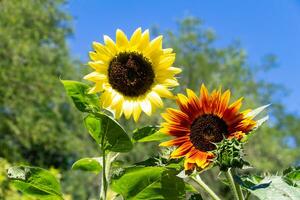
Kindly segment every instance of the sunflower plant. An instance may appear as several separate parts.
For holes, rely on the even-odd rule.
[[[257,128],[267,120],[269,116],[259,117],[260,113],[266,109],[268,105],[257,108],[240,111],[243,102],[243,98],[230,102],[231,93],[229,89],[223,92],[221,88],[209,92],[204,83],[200,88],[198,96],[195,91],[186,88],[186,95],[182,94],[174,95],[170,90],[179,84],[176,77],[182,70],[172,66],[175,60],[175,54],[171,48],[163,48],[162,41],[163,37],[159,36],[150,41],[150,31],[137,28],[129,39],[121,29],[116,30],[116,41],[105,35],[103,44],[96,42],[92,43],[94,50],[89,53],[91,61],[87,64],[94,70],[83,78],[94,83],[91,86],[82,82],[67,80],[61,81],[77,109],[85,114],[83,121],[88,132],[99,147],[99,155],[80,159],[73,164],[72,169],[85,171],[97,174],[101,177],[99,200],[124,199],[132,200],[143,199],[168,199],[172,200],[181,199],[200,200],[205,194],[208,198],[218,200],[223,199],[201,179],[202,173],[215,167],[220,170],[220,180],[230,187],[235,199],[240,200],[249,199],[250,195],[255,196],[260,199],[269,199],[270,195],[277,199],[300,199],[299,179],[300,175],[300,168],[290,168],[284,171],[282,175],[270,175],[263,177],[242,172],[252,166],[244,158],[244,146],[254,133]],[[25,194],[40,199],[69,199],[63,195],[60,184],[52,173],[42,168],[27,166],[10,167],[7,174],[15,187]],[[151,125],[135,129],[132,134],[128,133],[118,121],[119,117],[132,118],[137,124],[142,112],[149,117],[159,108],[164,107],[163,98],[169,98],[175,100],[179,108],[167,108],[162,115],[163,121],[160,125]],[[121,153],[129,153],[136,143],[159,142],[160,150],[157,155],[141,162],[130,164],[121,164],[117,159]]]

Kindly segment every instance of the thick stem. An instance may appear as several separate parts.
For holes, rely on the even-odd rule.
[[[103,148],[102,155],[102,176],[101,187],[100,200],[106,200],[107,194],[107,183],[106,168],[106,156],[105,151]]]
[[[249,200],[251,193],[248,191],[245,196],[245,200]]]
[[[244,196],[240,185],[234,181],[236,189],[240,199],[244,200]],[[233,175],[236,175],[236,172],[233,168]]]
[[[199,175],[196,175],[196,177],[191,176],[192,181],[193,180],[203,189],[210,195],[212,199],[217,200],[221,200],[214,192],[210,187],[209,189],[209,186],[204,183],[202,179],[201,179]]]
[[[225,175],[229,183],[231,189],[233,193],[236,200],[244,200],[244,199],[240,186],[237,184],[235,182],[231,173],[231,171],[229,168],[225,173]]]

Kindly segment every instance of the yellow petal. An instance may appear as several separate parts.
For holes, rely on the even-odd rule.
[[[157,37],[150,42],[150,45],[152,49],[161,49],[162,48],[162,44],[163,36],[161,35]]]
[[[149,31],[148,29],[146,30],[142,33],[142,34],[140,42],[137,48],[141,51],[142,50],[146,48],[149,44],[149,38],[150,40]]]
[[[178,81],[175,79],[165,79],[167,80],[163,80],[165,81],[161,84],[166,86],[169,87],[174,87],[179,85]]]
[[[132,35],[130,41],[130,45],[133,46],[137,45],[140,40],[142,36],[142,30],[141,28],[137,28]]]
[[[94,61],[95,61],[99,60],[98,56],[96,52],[90,51],[89,54],[90,59]]]
[[[126,119],[129,119],[133,111],[133,103],[131,101],[125,100],[123,103],[123,111]]]
[[[184,95],[179,93],[177,96],[178,97],[178,101],[182,104],[180,105],[186,105],[188,102],[188,98]]]
[[[167,49],[163,49],[163,53],[166,54],[172,53],[173,51],[173,49],[171,48],[165,48]]]
[[[141,101],[140,104],[142,110],[149,116],[151,116],[152,109],[151,106],[151,102],[147,99],[145,99]]]
[[[95,82],[99,82],[103,81],[107,78],[106,75],[98,73],[99,72],[93,72],[89,74],[85,76],[84,75],[84,79]]]
[[[116,93],[113,98],[112,100],[111,107],[114,107],[118,104],[122,103],[124,98],[123,97],[123,96],[117,93]]]
[[[129,43],[127,37],[123,31],[119,29],[117,29],[116,34],[116,44],[118,48],[122,48],[122,49],[127,47]]]
[[[105,108],[109,107],[111,104],[112,100],[111,91],[106,91],[101,95],[100,99],[101,105]]]
[[[174,63],[175,59],[175,54],[169,54],[169,55],[164,57],[159,63],[157,67],[160,69],[168,68],[169,67]]]
[[[141,112],[142,111],[139,103],[137,102],[134,103],[133,112],[133,117],[135,122],[137,122],[140,116]]]
[[[162,42],[163,36],[159,36],[157,37],[153,40],[151,41],[149,45],[144,51],[145,56],[151,58],[151,60],[156,60],[154,59],[159,58],[162,53]]]
[[[115,112],[115,118],[118,119],[120,118],[123,112],[123,99],[121,99],[118,104],[116,104],[114,108],[113,108]]]
[[[97,53],[102,54],[107,54],[108,56],[112,56],[112,54],[107,50],[105,46],[104,47],[101,43],[95,42],[93,42],[93,47],[96,51]]]
[[[198,99],[198,98],[194,91],[190,89],[187,88],[186,91],[187,95],[189,99]]]
[[[175,97],[173,95],[165,86],[161,85],[157,85],[153,87],[153,91],[157,92],[161,97],[171,98]]]
[[[108,68],[108,66],[102,61],[90,61],[92,62],[88,62],[88,65],[92,67],[94,69],[99,72],[107,72]]]
[[[117,52],[116,44],[114,42],[109,36],[105,35],[104,36],[104,42],[109,51],[113,54],[116,54]]]
[[[112,57],[106,54],[102,54],[94,52],[89,52],[89,57],[90,55],[91,60],[96,61],[98,61],[109,62],[111,58]]]
[[[152,91],[147,94],[147,98],[149,99],[151,103],[155,105],[157,107],[163,107],[163,102],[159,95],[155,92],[153,91]]]
[[[157,73],[161,76],[173,76],[182,72],[182,69],[180,68],[172,67],[168,67],[170,68],[157,69],[156,73]]]
[[[103,84],[101,83],[96,83],[96,85],[90,89],[88,93],[91,94],[97,93],[98,92],[103,91]]]

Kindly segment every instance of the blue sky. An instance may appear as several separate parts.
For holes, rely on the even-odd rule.
[[[68,41],[73,55],[85,62],[88,60],[87,54],[91,49],[91,45],[93,41],[98,41],[102,42],[102,35],[106,34],[114,37],[116,28],[121,28],[127,33],[131,33],[136,27],[148,28],[155,25],[163,29],[175,29],[176,25],[176,20],[181,19],[186,16],[195,16],[200,18],[204,21],[206,26],[214,29],[218,37],[217,46],[225,46],[237,39],[241,41],[243,47],[247,50],[249,58],[249,63],[254,65],[259,64],[263,56],[270,53],[275,54],[278,58],[279,67],[262,76],[269,81],[282,84],[290,90],[290,94],[288,97],[282,96],[281,99],[288,104],[288,111],[300,114],[300,92],[298,87],[300,86],[300,1],[296,0],[262,0],[258,1],[244,0],[221,0],[217,1],[191,0],[151,0],[147,1],[133,0],[122,1],[96,0],[71,0],[66,7],[74,18],[73,25],[76,33]]]

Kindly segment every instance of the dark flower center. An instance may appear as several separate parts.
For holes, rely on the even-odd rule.
[[[203,151],[210,151],[215,149],[216,148],[214,144],[212,143],[217,143],[223,140],[223,135],[229,134],[228,133],[228,129],[226,124],[225,121],[214,115],[210,114],[206,114],[201,116],[194,120],[191,126],[191,128],[190,139],[196,149]]]
[[[154,73],[150,61],[142,55],[134,52],[124,52],[119,54],[111,60],[108,70],[108,74],[109,82],[113,88],[121,93],[126,96],[133,97],[137,97],[146,93],[151,87],[154,81]]]

